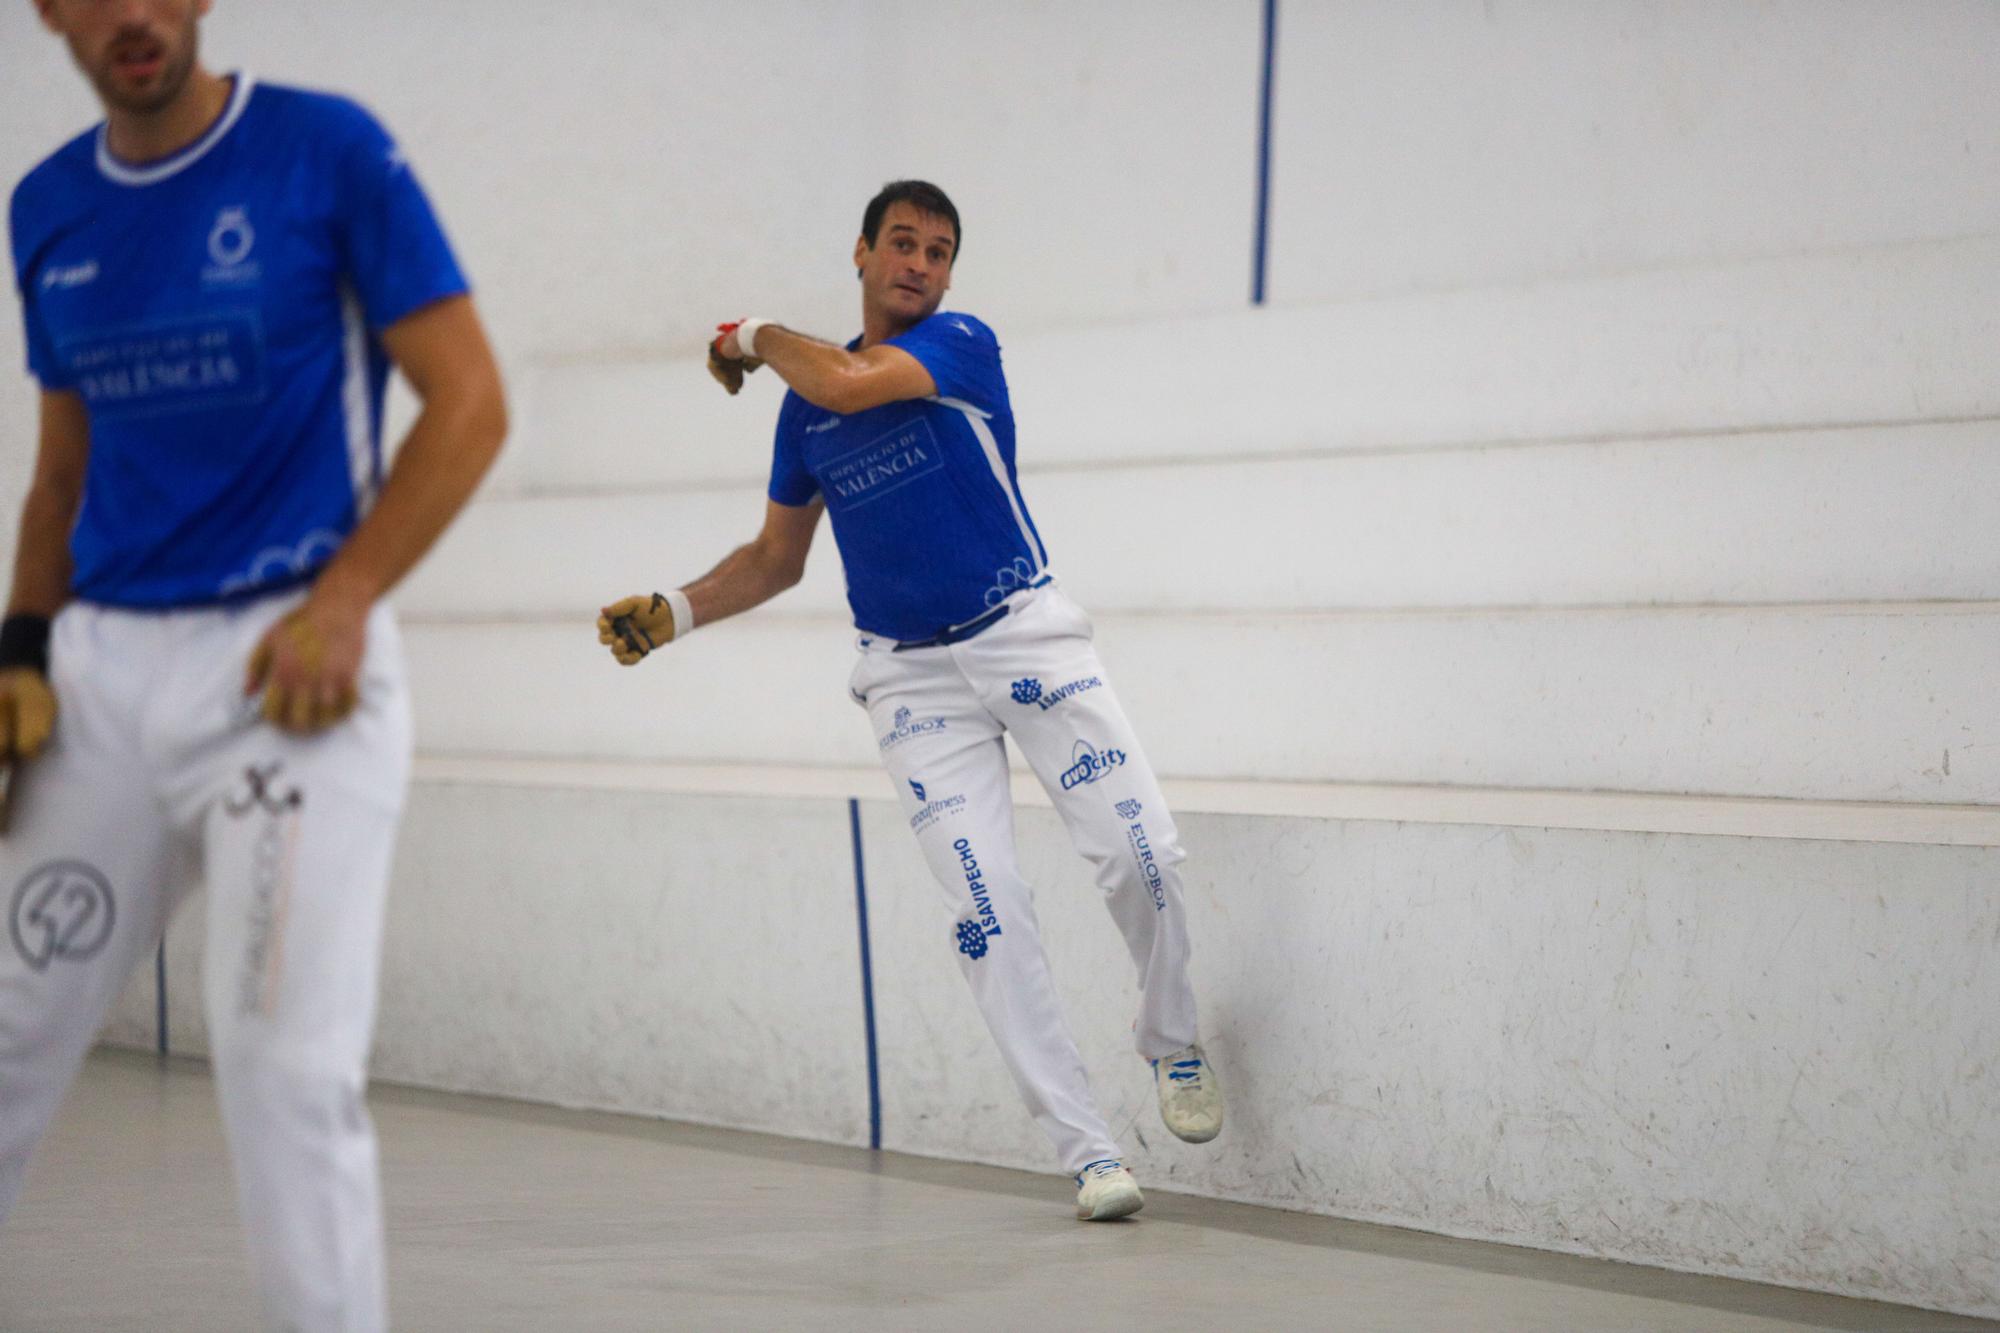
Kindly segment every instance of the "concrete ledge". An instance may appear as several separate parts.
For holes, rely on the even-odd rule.
[[[1098,649],[1159,773],[1199,779],[1647,792],[1817,801],[2000,805],[2000,751],[1991,744],[1999,708],[1985,664],[2000,658],[2000,602],[1762,608],[1544,608],[1217,615],[1104,615],[1096,618]],[[460,754],[611,757],[644,761],[872,767],[877,741],[846,696],[853,631],[839,620],[755,613],[688,640],[637,671],[620,670],[598,644],[587,611],[566,622],[411,623],[406,634],[422,751]]]
[[[2000,807],[1682,796],[1636,793],[1343,783],[1242,782],[1169,779],[1162,784],[1178,812],[1351,820],[1973,847],[2000,846]],[[888,800],[891,784],[881,768],[737,764],[677,764],[641,761],[430,754],[418,758],[414,780],[421,784],[777,798]],[[1013,799],[1022,806],[1049,807],[1049,798],[1032,774],[1014,774]]]

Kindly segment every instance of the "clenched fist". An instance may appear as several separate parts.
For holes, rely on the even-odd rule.
[[[763,360],[745,354],[735,335],[741,321],[718,325],[718,335],[710,342],[708,356],[708,370],[732,397],[740,391],[745,376],[763,366]]]
[[[13,762],[33,757],[47,741],[52,731],[57,712],[56,698],[43,673],[30,665],[0,669],[0,762]]]
[[[672,609],[665,595],[656,592],[648,596],[626,597],[603,608],[597,621],[598,637],[621,665],[635,665],[655,648],[672,641],[678,632]]]

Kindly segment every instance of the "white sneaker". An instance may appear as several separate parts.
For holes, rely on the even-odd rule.
[[[1143,1196],[1134,1179],[1117,1159],[1108,1159],[1088,1164],[1076,1178],[1079,1186],[1077,1201],[1077,1215],[1080,1220],[1106,1221],[1125,1217],[1140,1210],[1143,1205]]]
[[[1193,1044],[1179,1051],[1151,1062],[1155,1073],[1162,1119],[1168,1129],[1184,1141],[1199,1143],[1210,1141],[1219,1134],[1223,1120],[1223,1100],[1218,1078],[1199,1044]]]

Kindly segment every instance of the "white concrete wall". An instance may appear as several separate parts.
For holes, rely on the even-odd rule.
[[[2000,702],[1985,685],[2000,559],[1992,313],[2000,296],[2000,241],[1992,237],[1501,289],[1218,316],[1136,328],[1030,334],[1010,343],[1028,490],[1058,568],[1099,618],[1107,659],[1142,722],[1175,725],[1149,748],[1173,776],[1555,787],[1861,800],[1995,802]],[[472,514],[403,594],[417,669],[433,702],[419,725],[433,750],[829,764],[868,760],[859,725],[827,721],[846,669],[837,561],[824,538],[802,590],[631,674],[599,660],[588,622],[602,600],[689,577],[755,529],[774,385],[729,400],[707,388],[697,365],[552,367],[535,380],[545,427],[523,441],[509,483]],[[451,685],[468,653],[524,707],[497,712]],[[655,693],[669,702],[643,731],[627,721]],[[1265,338],[1274,348],[1245,365],[1239,349]]]
[[[360,93],[406,140],[475,276],[515,391],[517,437],[485,497],[403,592],[424,748],[493,767],[516,754],[572,757],[588,779],[514,791],[459,777],[418,786],[398,867],[378,1067],[392,1077],[859,1141],[865,1131],[843,807],[739,788],[872,761],[861,715],[839,703],[848,663],[837,560],[824,536],[805,588],[630,673],[601,660],[588,625],[602,599],[692,577],[755,527],[776,386],[723,399],[693,357],[707,326],[750,309],[835,334],[855,319],[845,253],[866,194],[890,175],[931,174],[955,193],[968,225],[954,301],[989,317],[1007,345],[1028,497],[1160,766],[1177,779],[1242,779],[1224,815],[1187,814],[1202,988],[1235,1119],[1213,1153],[1160,1144],[1125,1042],[1125,967],[1046,811],[1021,822],[1074,1021],[1148,1179],[1226,1196],[2000,1315],[1991,1071],[1995,853],[1933,836],[1950,803],[2000,804],[2000,707],[1986,681],[2000,643],[2000,316],[2000,8],[1985,3],[1360,0],[1280,6],[1269,309],[1248,311],[1260,5],[1253,3],[939,4],[918,24],[886,3],[661,4],[223,3],[208,29],[219,62]],[[1023,1165],[1044,1161],[967,1004],[913,854],[867,803],[889,1145]],[[1402,809],[1461,785],[1627,793],[1544,808],[1635,812],[1595,831],[1258,816],[1271,781],[1398,783]],[[19,5],[0,8],[0,173],[12,177],[92,113],[76,78]],[[1650,833],[1685,795],[1781,798],[1808,820],[1732,805],[1740,839]],[[0,373],[0,504],[25,478],[32,394]],[[647,791],[645,762],[733,765],[731,796]],[[172,938],[177,1040],[195,1045],[193,917]],[[1861,800],[1877,843],[1799,841],[1796,829],[1862,822]],[[142,984],[113,1035],[150,1038]],[[13,320],[0,320],[0,363],[20,363]],[[640,827],[642,877],[614,832]],[[768,124],[743,127],[744,86]]]
[[[1991,233],[2000,209],[2000,115],[1984,92],[2000,50],[2000,9],[1978,1],[1781,0],[1747,5],[1698,0],[1405,0],[1314,0],[1281,5],[1272,280],[1279,300],[1301,302]]]
[[[715,323],[759,308],[835,334],[856,318],[848,258],[866,199],[887,178],[934,176],[962,208],[967,256],[956,297],[1012,329],[1229,309],[1247,288],[1260,49],[1256,6],[1183,0],[1095,0],[1088,6],[953,1],[928,7],[922,23],[880,0],[749,0],[720,21],[708,5],[640,0],[443,2],[222,0],[203,29],[211,65],[356,94],[393,127],[439,205],[516,385],[517,420],[531,421],[530,370],[542,364],[691,352]],[[99,114],[62,48],[21,4],[0,7],[0,181],[6,186]],[[13,511],[27,467],[33,404],[11,301],[0,324],[0,504]]]
[[[1147,1072],[1130,1050],[1131,966],[1052,810],[1032,807],[1020,819],[1022,854],[1066,1006],[1108,1117],[1148,1183],[1243,1201],[2000,1315],[2000,1139],[1991,1033],[2000,980],[1985,954],[2000,937],[2000,850],[1194,814],[1181,818],[1206,1036],[1230,1094],[1229,1125],[1213,1147],[1184,1146],[1160,1130]],[[390,910],[377,1073],[420,1083],[738,1125],[851,1144],[868,1141],[859,975],[845,803],[442,784],[417,789]],[[862,803],[886,1148],[1042,1170],[1050,1164],[960,980],[949,928],[896,806],[883,799]],[[171,941],[175,1043],[202,1050],[193,917]],[[113,1039],[150,1044],[153,999],[148,976],[125,998]]]

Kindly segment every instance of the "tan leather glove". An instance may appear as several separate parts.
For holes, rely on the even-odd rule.
[[[12,763],[31,758],[46,744],[52,732],[58,710],[56,697],[43,673],[30,665],[0,669],[0,762]]]
[[[353,712],[358,703],[357,678],[365,643],[365,622],[337,616],[327,621],[310,601],[273,625],[256,647],[246,670],[245,694],[262,693],[262,717],[281,729],[302,736],[331,728]]]
[[[603,608],[597,622],[599,642],[607,646],[619,664],[628,666],[636,664],[655,648],[673,641],[677,632],[672,610],[665,595],[656,592],[649,597],[642,595],[623,598]]]
[[[760,368],[765,363],[757,358],[731,358],[723,356],[720,349],[722,342],[737,326],[740,321],[718,325],[718,333],[708,346],[708,371],[733,397],[740,391],[745,376]]]

